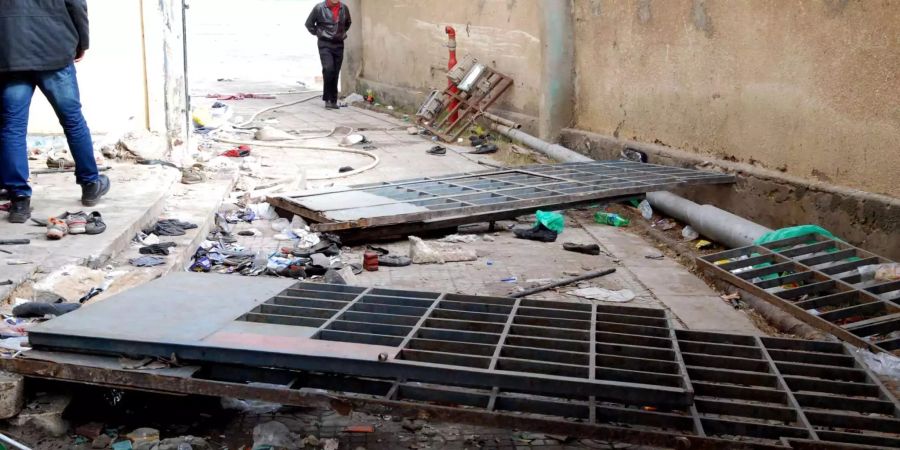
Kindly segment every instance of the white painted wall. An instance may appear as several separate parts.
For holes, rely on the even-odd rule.
[[[142,0],[88,0],[91,29],[91,46],[82,62],[77,64],[84,113],[92,132],[100,134],[122,129],[130,117],[134,117],[135,126],[147,126],[147,109],[141,7]],[[36,92],[32,106],[29,132],[39,134],[62,133],[55,115],[43,95]]]

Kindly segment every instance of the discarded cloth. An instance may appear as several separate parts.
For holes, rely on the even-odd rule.
[[[139,249],[139,253],[145,255],[170,255],[169,249],[177,245],[173,242],[166,242],[146,246]]]
[[[186,230],[198,228],[196,224],[181,221],[174,219],[165,219],[159,221],[151,227],[142,231],[147,235],[152,234],[159,236],[181,236],[186,234]]]
[[[130,264],[137,267],[151,267],[161,265],[166,263],[165,259],[157,256],[141,256],[143,257],[134,258],[129,260]]]

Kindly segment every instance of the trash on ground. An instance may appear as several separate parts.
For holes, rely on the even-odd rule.
[[[654,254],[652,255],[645,255],[644,258],[654,260],[662,260],[666,257],[662,254]]]
[[[514,237],[521,239],[543,242],[555,242],[558,236],[558,233],[548,228],[543,224],[540,223],[529,229],[519,228],[513,229]]]
[[[900,357],[887,352],[883,352],[875,354],[868,350],[859,348],[855,351],[859,354],[865,362],[868,368],[877,374],[894,379],[896,382],[900,382]],[[900,337],[900,332],[895,331],[896,337]]]
[[[693,241],[699,238],[700,234],[690,226],[685,226],[682,231],[682,237],[687,241]]]
[[[404,267],[408,266],[412,264],[412,259],[406,256],[396,255],[382,255],[377,257],[378,266],[391,267]]]
[[[653,215],[653,209],[649,203],[646,199],[639,202],[638,208],[643,218],[648,221],[652,219]]]
[[[438,238],[438,242],[453,243],[473,243],[478,240],[478,236],[473,234],[467,234],[463,235],[459,234],[452,234],[439,239]]]
[[[130,264],[136,267],[152,267],[162,265],[166,263],[166,259],[156,256],[141,256],[141,257],[129,259]]]
[[[657,221],[651,226],[656,227],[664,231],[670,230],[676,227],[677,223],[671,219],[665,218]]]
[[[594,218],[597,223],[609,225],[617,227],[627,227],[630,222],[628,219],[621,217],[619,214],[600,211],[595,214]]]
[[[602,252],[598,244],[580,244],[567,242],[563,244],[564,250],[591,255],[598,255]]]
[[[436,242],[427,243],[420,238],[413,236],[409,236],[410,248],[409,254],[413,264],[442,264],[448,262],[453,262],[472,261],[477,260],[477,252],[473,249],[466,249],[459,246],[446,243]]]
[[[872,280],[879,281],[891,281],[900,280],[900,263],[885,263],[887,264],[870,265],[862,266],[857,269],[860,276],[860,281],[868,281]]]
[[[711,242],[707,240],[698,240],[694,246],[697,249],[704,249],[712,246],[712,242]]]
[[[634,299],[636,296],[633,291],[626,289],[615,291],[603,288],[595,287],[590,287],[567,292],[567,294],[587,299],[621,303],[628,302]]]

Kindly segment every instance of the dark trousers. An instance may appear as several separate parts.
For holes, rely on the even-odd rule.
[[[5,187],[14,197],[30,197],[32,192],[28,183],[29,171],[26,139],[30,105],[35,90],[40,89],[54,109],[66,136],[70,152],[75,163],[75,179],[80,184],[98,181],[99,173],[93,153],[93,144],[91,135],[83,115],[74,63],[66,67],[58,70],[34,72],[16,72],[0,73],[0,188]]]
[[[322,66],[324,87],[323,100],[326,102],[337,102],[338,98],[338,82],[343,60],[344,44],[318,40],[318,47]]]

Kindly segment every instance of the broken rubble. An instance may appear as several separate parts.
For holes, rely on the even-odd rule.
[[[472,261],[477,260],[478,256],[476,251],[472,249],[466,249],[460,246],[438,242],[426,243],[420,238],[413,236],[409,236],[410,248],[409,254],[411,259],[414,264],[442,264],[448,262],[453,262]]]
[[[24,378],[20,375],[7,372],[0,372],[0,419],[8,419],[17,415],[22,409],[24,405]]]
[[[8,421],[13,425],[19,427],[35,427],[40,429],[55,437],[65,436],[69,429],[69,423],[61,417],[71,401],[71,397],[66,395],[54,395],[44,394],[32,401],[15,417]]]

